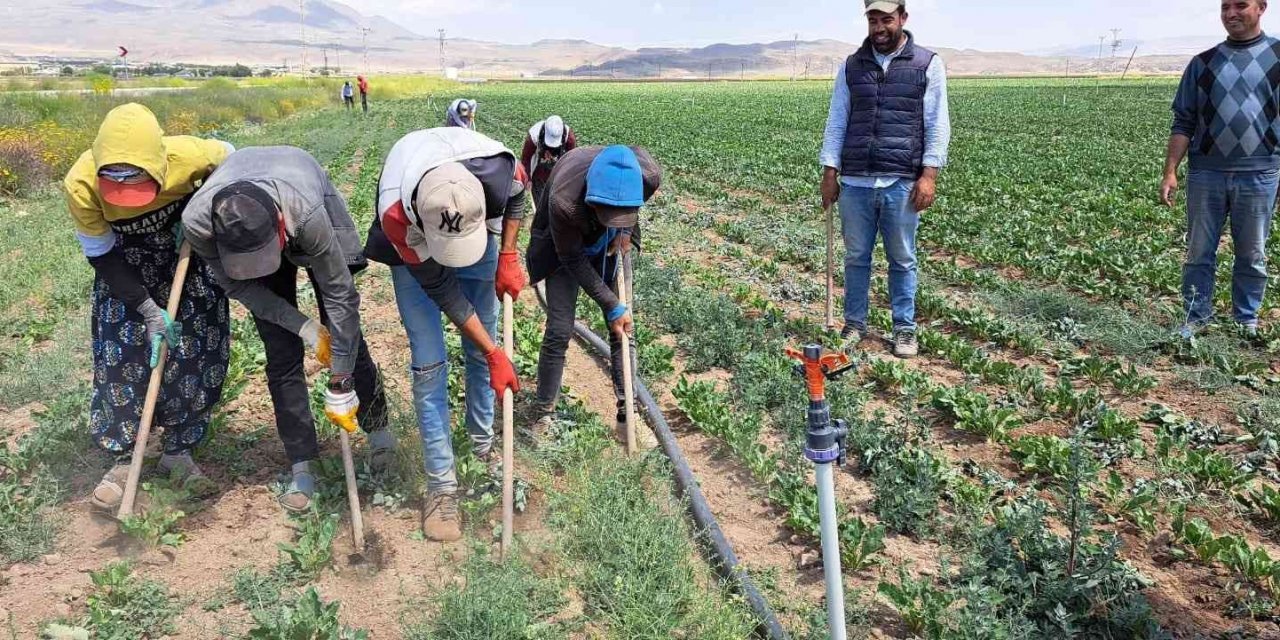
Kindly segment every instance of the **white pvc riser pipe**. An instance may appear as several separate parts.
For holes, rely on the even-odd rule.
[[[834,487],[834,471],[831,463],[815,464],[815,475],[819,500],[821,539],[826,589],[829,635],[832,640],[846,640],[846,631],[844,621],[844,599]]]

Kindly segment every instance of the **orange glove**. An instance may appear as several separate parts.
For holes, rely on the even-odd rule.
[[[512,363],[506,356],[504,351],[499,347],[485,355],[490,372],[490,387],[500,396],[508,388],[514,393],[519,392],[519,381]]]
[[[499,253],[499,257],[495,279],[497,298],[502,301],[504,294],[510,295],[513,301],[517,299],[527,280],[519,262],[518,253],[514,251],[504,251]]]

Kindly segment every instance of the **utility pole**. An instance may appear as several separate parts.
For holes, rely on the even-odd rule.
[[[745,61],[740,58],[740,81],[745,80]]]
[[[323,64],[324,75],[328,76],[329,70],[327,56],[327,48],[322,46]]]
[[[446,65],[446,33],[445,29],[438,29],[439,41],[439,51],[441,71],[442,77],[445,73]]]
[[[1099,44],[1098,59],[1100,65],[1102,60],[1103,54],[1103,49],[1106,37],[1104,34],[1099,37]]]
[[[795,82],[797,75],[798,49],[798,33],[795,33],[793,41],[793,56],[791,80]]]
[[[341,69],[342,69],[340,61],[340,49],[335,47],[335,69],[336,73],[341,74]]]
[[[307,47],[305,21],[305,0],[299,0],[300,32],[301,45],[302,75],[308,75],[307,56]]]
[[[363,72],[367,75],[369,71],[368,64],[368,54],[367,35],[372,29],[366,26],[361,26],[363,56]]]

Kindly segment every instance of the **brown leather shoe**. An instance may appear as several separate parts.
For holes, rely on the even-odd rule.
[[[462,536],[459,517],[457,499],[454,494],[438,494],[428,498],[425,508],[423,530],[424,534],[431,540],[446,542],[458,541]]]

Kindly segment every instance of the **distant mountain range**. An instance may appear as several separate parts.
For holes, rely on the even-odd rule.
[[[442,66],[459,68],[465,77],[553,76],[638,78],[722,77],[830,77],[836,65],[858,47],[854,43],[826,40],[756,44],[718,44],[697,48],[625,48],[604,46],[581,40],[548,40],[516,45],[465,39],[449,39],[442,64],[438,41],[415,33],[379,16],[367,16],[335,0],[304,0],[305,24],[298,5],[288,0],[6,0],[0,11],[0,63],[60,58],[114,59],[118,46],[128,47],[130,63],[170,62],[288,66],[327,67],[355,71],[363,68],[367,42],[368,70],[439,72]],[[1125,60],[1112,60],[1109,49],[1101,60],[1096,49],[1082,46],[1047,50],[1041,55],[938,49],[953,75],[1045,74],[1119,72]],[[1174,73],[1181,70],[1190,56],[1216,40],[1183,38],[1141,44],[1133,73]]]
[[[1141,56],[1193,56],[1214,46],[1224,39],[1224,35],[1205,35],[1203,36],[1185,36],[1143,40],[1132,40],[1121,38],[1120,45],[1113,53],[1118,57],[1128,57],[1136,49]],[[1112,57],[1111,37],[1104,37],[1100,42],[1075,46],[1055,47],[1029,52],[1034,55],[1052,56],[1061,57],[1066,56],[1083,58]]]

